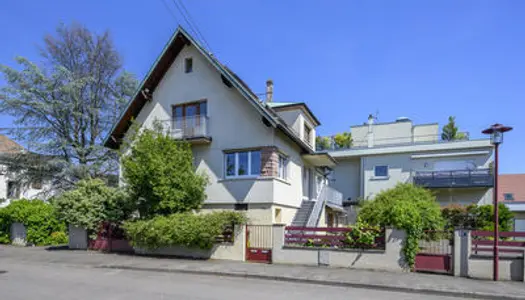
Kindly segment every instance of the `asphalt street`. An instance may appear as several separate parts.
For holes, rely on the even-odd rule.
[[[116,270],[68,266],[54,264],[44,265],[21,263],[2,261],[0,265],[0,300],[21,300],[36,299],[43,300],[98,299],[125,300],[142,299],[247,299],[255,300],[284,299],[288,300],[301,299],[328,299],[332,300],[343,299],[386,299],[390,300],[399,299],[442,299],[459,299],[455,298],[437,296],[376,290],[340,287],[262,280],[223,277],[206,275],[198,275],[122,270]]]

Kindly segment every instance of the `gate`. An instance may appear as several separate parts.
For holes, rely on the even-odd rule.
[[[453,232],[447,231],[426,231],[426,239],[419,241],[419,247],[420,249],[415,259],[415,271],[439,273],[444,274],[452,274],[452,267],[453,239],[454,235]]]
[[[273,238],[272,234],[273,230],[273,225],[246,225],[246,260],[248,261],[266,263],[271,263],[272,259],[272,254]]]

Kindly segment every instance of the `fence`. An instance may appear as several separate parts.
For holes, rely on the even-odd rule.
[[[363,239],[359,240],[357,234],[352,235],[353,228],[339,228],[299,227],[289,226],[285,228],[285,239],[284,244],[288,246],[309,247],[330,247],[337,248],[372,249],[384,249],[385,239],[384,230],[380,230],[370,229],[369,232],[371,233],[369,243],[365,243]]]
[[[525,238],[525,232],[500,232],[499,235],[502,240],[498,241],[499,256],[504,257],[523,257],[524,253],[525,241],[513,241],[509,239],[514,238]],[[472,241],[472,254],[477,255],[493,256],[493,246],[494,248],[493,231],[471,231]]]
[[[432,230],[430,231],[425,231],[424,239],[419,241],[419,251],[416,256],[415,261],[415,271],[442,273],[448,274],[453,272],[452,264],[454,233],[450,231],[440,231]]]

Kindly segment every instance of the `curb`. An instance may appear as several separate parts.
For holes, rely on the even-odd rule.
[[[154,268],[117,265],[99,265],[94,268],[107,269],[115,269],[137,271],[145,271],[171,273],[193,274],[213,276],[221,276],[239,278],[257,279],[298,283],[313,284],[329,286],[347,287],[378,290],[410,293],[417,294],[428,294],[432,295],[464,298],[487,299],[520,300],[525,300],[525,297],[473,292],[448,291],[422,288],[416,288],[393,286],[365,283],[336,281],[289,277],[247,273],[241,273],[217,271],[196,270],[176,269]]]

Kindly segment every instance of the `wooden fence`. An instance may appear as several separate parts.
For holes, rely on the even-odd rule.
[[[385,233],[384,229],[380,230],[370,229],[370,231],[375,233],[374,241],[370,243],[363,243],[357,239],[357,235],[352,234],[353,228],[347,228],[301,227],[289,226],[285,228],[285,245],[289,246],[310,247],[350,248],[369,249],[384,249],[385,245]]]

